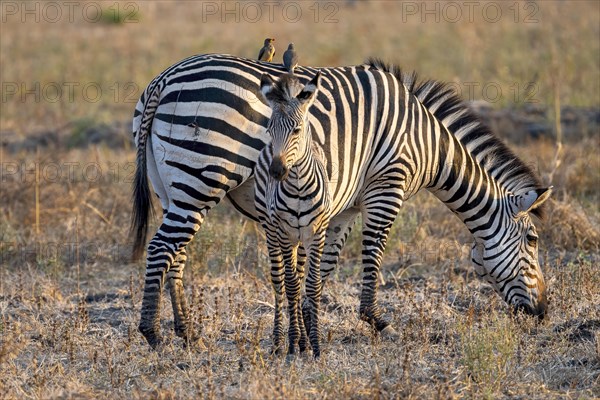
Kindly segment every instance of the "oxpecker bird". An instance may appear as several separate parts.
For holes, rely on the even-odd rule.
[[[264,40],[264,45],[261,49],[258,56],[258,60],[261,61],[271,62],[275,54],[275,48],[273,44],[275,40],[274,38],[268,38]]]
[[[289,73],[293,73],[295,68],[298,64],[298,56],[295,50],[294,49],[294,44],[290,43],[287,50],[284,52],[283,57],[283,62],[284,66],[287,70]]]

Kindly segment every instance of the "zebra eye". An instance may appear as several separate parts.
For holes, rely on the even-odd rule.
[[[295,135],[299,135],[300,134],[302,130],[301,127],[297,127],[293,130],[293,134]]]
[[[527,234],[526,238],[530,246],[535,246],[537,243],[538,237],[534,235],[530,234]]]

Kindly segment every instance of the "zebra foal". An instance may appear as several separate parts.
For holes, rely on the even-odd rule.
[[[306,294],[308,301],[308,315],[311,322],[308,334],[315,359],[320,356],[318,314],[321,295],[320,261],[325,243],[326,231],[329,223],[331,203],[324,157],[312,139],[312,135],[308,119],[308,110],[315,100],[320,84],[320,72],[304,86],[291,74],[282,75],[278,81],[274,81],[268,74],[261,75],[260,92],[273,111],[266,129],[272,141],[260,152],[255,169],[255,204],[258,218],[265,232],[271,265],[271,278],[275,293],[275,311],[273,337],[273,349],[279,353],[283,346],[282,308],[283,296],[282,278],[288,302],[289,320],[289,343],[288,354],[295,354],[297,344],[301,353],[306,349],[306,334],[300,307],[301,288],[304,272],[302,262],[298,262],[298,249],[301,242],[307,252],[309,269],[306,284]]]

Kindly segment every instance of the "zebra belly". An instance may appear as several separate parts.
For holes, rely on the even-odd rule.
[[[254,187],[255,183],[254,178],[250,178],[239,186],[229,191],[226,198],[236,209],[245,216],[255,221],[258,221],[258,212],[256,208]]]

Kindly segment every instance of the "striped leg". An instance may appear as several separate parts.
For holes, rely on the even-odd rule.
[[[301,289],[303,286],[305,276],[306,250],[302,244],[300,244],[297,249],[297,253],[296,268]],[[308,342],[307,337],[307,331],[303,315],[304,311],[304,303],[302,303],[302,307],[299,306],[297,316],[299,323],[300,332],[299,349],[301,353],[305,351],[307,347]],[[301,290],[299,297],[299,301],[302,301],[303,295]]]
[[[266,238],[271,267],[271,280],[275,294],[273,340],[273,353],[280,354],[284,346],[283,339],[283,324],[282,307],[284,295],[284,273],[282,252],[277,239],[272,232],[269,231],[267,227],[265,227]]]
[[[156,348],[162,341],[160,330],[160,311],[165,275],[175,263],[179,253],[189,242],[200,227],[203,217],[200,212],[194,212],[177,210],[179,214],[170,209],[163,218],[163,222],[148,246],[147,262],[144,293],[143,297],[140,323],[138,328],[152,348]],[[177,300],[183,297],[183,285],[180,280],[181,285],[180,289],[174,289],[176,292],[175,296]],[[180,301],[173,303],[181,306]]]
[[[300,287],[301,283],[298,272],[296,268],[296,263],[294,251],[294,247],[288,242],[284,242],[281,246],[285,270],[285,291],[287,296],[289,317],[288,339],[289,341],[288,354],[292,355],[296,353],[296,347],[299,347],[299,341],[301,334],[299,314]]]
[[[339,258],[340,253],[352,229],[359,211],[358,209],[351,209],[345,211],[331,219],[327,230],[324,249],[321,260],[320,268],[321,272],[322,286],[324,286],[329,276],[336,268]],[[309,332],[311,323],[309,310],[309,301],[305,297],[302,306],[302,312],[306,331]]]
[[[196,338],[193,332],[189,330],[189,318],[187,302],[184,291],[183,278],[183,274],[187,258],[186,249],[184,246],[179,252],[167,274],[167,278],[169,283],[169,287],[174,316],[174,328],[176,336],[183,338],[188,343],[193,342]]]
[[[321,276],[324,284],[337,265],[340,253],[351,231],[359,212],[359,209],[348,209],[330,220],[327,231],[325,245],[321,262]]]
[[[309,248],[309,253],[308,258],[309,268],[306,285],[306,296],[309,304],[308,313],[311,322],[310,329],[308,333],[313,353],[314,358],[320,357],[320,347],[319,342],[320,334],[318,316],[322,290],[321,281],[320,262],[322,255],[325,242],[326,230],[324,228],[316,234]]]
[[[371,324],[380,332],[388,327],[389,322],[385,321],[377,301],[378,275],[389,232],[393,222],[397,215],[400,207],[399,200],[394,197],[390,198],[390,190],[387,189],[388,193],[384,195],[380,194],[371,196],[363,214],[363,236],[362,245],[363,281],[359,314],[361,318]]]

